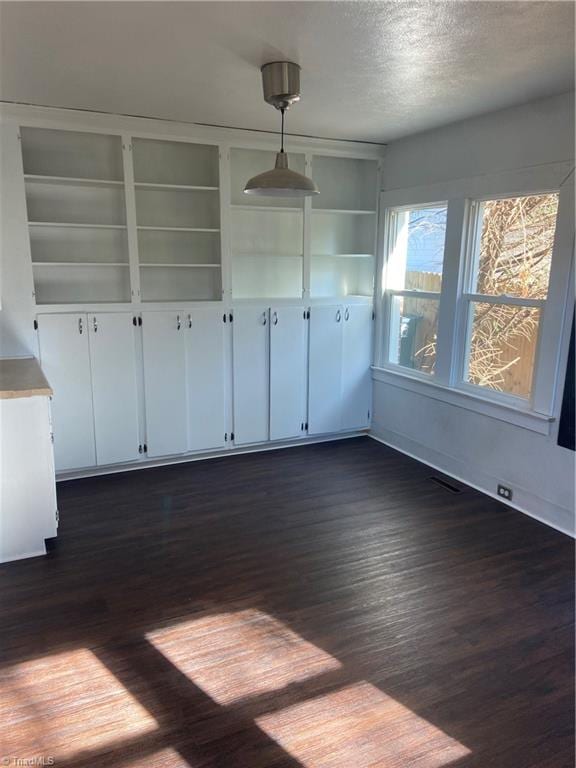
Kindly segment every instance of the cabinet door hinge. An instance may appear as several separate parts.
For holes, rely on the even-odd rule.
[[[38,321],[35,319],[33,322],[33,324],[34,330],[38,330]]]

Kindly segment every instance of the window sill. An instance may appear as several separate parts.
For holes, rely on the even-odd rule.
[[[403,389],[421,395],[498,420],[544,435],[550,435],[550,424],[554,421],[554,417],[505,403],[497,402],[489,398],[467,391],[443,385],[416,375],[393,369],[372,366],[372,373],[373,380]]]

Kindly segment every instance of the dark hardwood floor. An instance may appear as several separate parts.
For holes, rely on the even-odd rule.
[[[0,566],[0,765],[17,765],[16,759],[51,758],[59,768],[109,766],[227,768],[574,768],[573,541],[469,488],[456,495],[431,481],[432,470],[365,437],[357,439],[59,483],[60,533],[58,548],[51,556]]]

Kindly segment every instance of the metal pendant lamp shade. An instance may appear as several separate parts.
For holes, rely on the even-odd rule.
[[[245,186],[244,194],[261,196],[299,198],[319,194],[319,191],[313,180],[288,168],[288,157],[284,150],[284,113],[289,106],[300,99],[300,67],[290,62],[273,62],[262,66],[263,87],[265,100],[280,110],[282,118],[281,123],[281,148],[276,157],[275,167],[250,179]]]
[[[245,186],[244,193],[248,195],[257,195],[275,197],[301,197],[319,194],[319,190],[311,179],[288,168],[288,159],[285,151],[277,152],[275,168],[260,174],[249,180]]]

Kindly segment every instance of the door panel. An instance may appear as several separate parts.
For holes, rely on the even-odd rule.
[[[249,307],[234,309],[233,332],[234,417],[234,444],[244,444],[261,442],[269,440],[269,324],[269,313],[267,308]]]
[[[188,449],[194,451],[211,449],[224,446],[226,426],[225,419],[225,356],[224,344],[226,326],[223,321],[223,312],[219,309],[201,309],[192,310],[186,314],[186,337],[188,405]]]
[[[325,306],[315,306],[310,310],[309,371],[309,411],[308,416],[309,434],[318,434],[336,432],[341,429],[341,397],[343,317],[343,308],[339,305],[329,305]]]
[[[271,307],[270,314],[270,440],[277,440],[303,436],[302,426],[305,421],[305,393],[307,322],[304,316],[306,310],[302,307]]]
[[[40,316],[38,322],[41,366],[54,392],[52,403],[55,465],[57,471],[94,466],[96,462],[89,348],[86,314],[54,314]]]
[[[343,324],[342,406],[342,422],[341,427],[344,431],[367,427],[369,422],[369,413],[371,406],[371,373],[370,369],[372,352],[372,307],[368,305],[352,305],[344,307]]]
[[[183,453],[187,451],[187,394],[186,371],[186,334],[185,313],[177,311],[144,312],[142,325],[146,414],[146,439],[149,456],[162,456]]]
[[[135,328],[133,324],[133,315],[128,313],[99,313],[88,316],[88,331],[90,342],[90,350],[97,463],[101,465],[131,461],[138,458],[139,430],[136,371]]]

